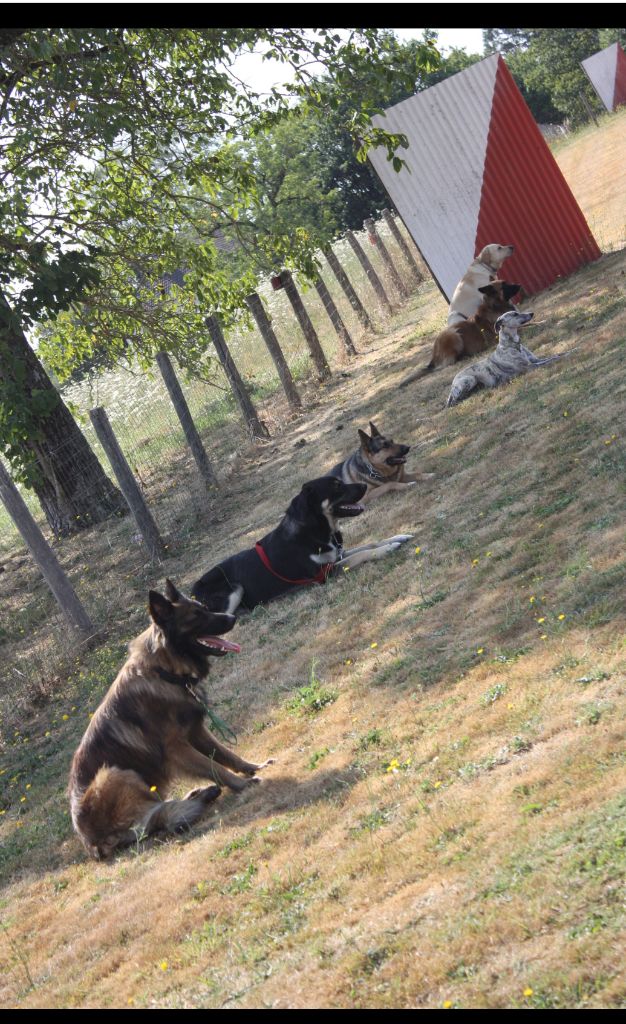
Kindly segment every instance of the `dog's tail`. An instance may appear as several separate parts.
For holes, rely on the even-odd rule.
[[[436,365],[433,359],[429,364],[414,373],[410,375],[401,382],[400,383],[399,387],[403,388],[404,387],[416,380],[421,379],[435,370]]]

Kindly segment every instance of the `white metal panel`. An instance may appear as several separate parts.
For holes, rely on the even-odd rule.
[[[612,112],[613,105],[618,55],[618,42],[585,59],[581,63],[595,90],[607,109]]]
[[[409,150],[398,149],[398,155],[405,159],[409,168],[396,172],[383,149],[372,150],[370,159],[402,218],[443,291],[449,297],[474,257],[474,245],[480,207],[482,178],[499,56],[495,54],[458,74],[388,109],[386,115],[374,118],[375,125],[390,131],[403,132],[408,138]],[[492,242],[506,242],[495,237]]]

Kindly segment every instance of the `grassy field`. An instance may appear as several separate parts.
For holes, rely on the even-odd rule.
[[[614,215],[612,253],[537,297],[526,343],[541,355],[576,347],[573,357],[447,411],[443,407],[454,368],[441,371],[401,392],[396,387],[409,370],[428,361],[433,335],[445,320],[446,306],[433,285],[420,290],[348,370],[325,386],[305,385],[314,408],[308,419],[293,419],[271,446],[245,450],[222,492],[218,518],[194,532],[162,569],[183,586],[225,554],[249,544],[271,528],[302,480],[318,475],[356,446],[356,428],[369,420],[413,447],[409,465],[437,474],[416,489],[383,499],[345,529],[348,545],[409,531],[415,539],[395,555],[241,618],[235,636],[243,650],[212,669],[207,692],[212,707],[236,729],[243,756],[277,758],[258,789],[241,797],[224,795],[201,827],[184,839],[138,846],[106,865],[88,862],[71,831],[64,792],[69,760],[89,717],[122,663],[126,641],[144,627],[149,568],[137,563],[132,580],[116,580],[119,625],[99,648],[76,659],[72,671],[2,708],[10,736],[1,765],[0,1001],[7,1007],[354,1007],[625,1008],[626,1002],[624,883],[626,879],[626,636],[624,535],[625,473],[626,240]],[[559,162],[588,141],[585,132],[558,149]],[[616,167],[626,195],[626,160]]]

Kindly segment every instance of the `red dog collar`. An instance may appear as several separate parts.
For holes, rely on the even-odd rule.
[[[255,543],[255,550],[262,562],[265,568],[273,575],[282,581],[294,585],[304,585],[318,583],[325,583],[327,578],[333,567],[333,563],[329,563],[321,566],[317,574],[313,578],[299,579],[288,579],[277,572],[273,569],[266,553],[262,547],[260,542]]]

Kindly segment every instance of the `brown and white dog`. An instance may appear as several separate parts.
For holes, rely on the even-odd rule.
[[[508,311],[514,311],[515,307],[510,300],[520,289],[520,285],[496,280],[478,290],[482,297],[482,301],[475,315],[456,324],[447,326],[435,340],[431,361],[426,365],[403,380],[399,386],[404,387],[415,380],[420,379],[439,368],[451,365],[467,356],[479,354],[498,342],[494,325],[499,316]]]
[[[498,277],[498,272],[505,260],[513,254],[515,246],[493,243],[484,247],[476,257],[458,284],[453,294],[449,309],[448,322],[449,326],[463,321],[476,313],[481,302],[480,288],[488,284]]]

